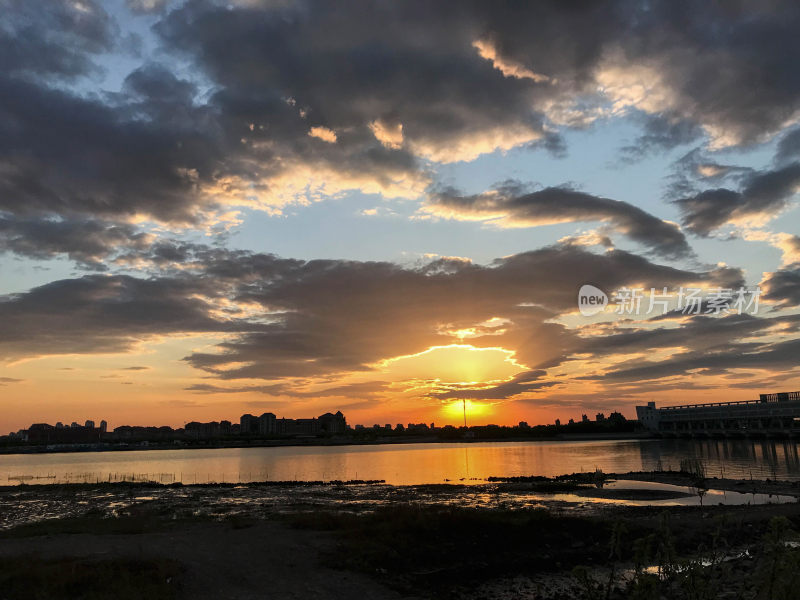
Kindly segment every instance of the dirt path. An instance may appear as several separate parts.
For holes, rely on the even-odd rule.
[[[320,564],[320,552],[333,548],[334,540],[327,534],[292,529],[276,522],[261,522],[251,527],[236,529],[224,523],[202,523],[164,532],[120,535],[75,534],[0,540],[0,556],[17,556],[30,554],[45,558],[74,557],[96,559],[121,558],[169,558],[180,561],[186,568],[182,588],[184,597],[201,600],[241,600],[286,599],[319,600],[400,600],[402,596],[359,574],[328,569]]]

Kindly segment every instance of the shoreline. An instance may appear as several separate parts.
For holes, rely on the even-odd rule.
[[[409,490],[430,493],[466,490],[519,493],[532,492],[554,496],[564,492],[581,491],[584,498],[597,498],[609,496],[603,492],[606,485],[618,483],[649,483],[688,488],[697,488],[699,483],[709,490],[776,496],[791,496],[797,498],[800,504],[800,480],[701,477],[684,471],[633,471],[624,473],[578,472],[550,477],[546,476],[489,476],[485,480],[449,481],[438,483],[393,484],[380,479],[320,480],[272,480],[241,482],[164,483],[152,480],[44,483],[37,480],[33,483],[21,483],[13,485],[0,485],[0,494],[26,492],[59,492],[67,490],[126,490],[149,489],[174,490],[290,489],[368,487],[380,488],[384,490]],[[678,493],[677,498],[685,494]]]
[[[431,598],[437,600],[561,600],[568,598],[631,599],[640,587],[657,586],[665,597],[681,599],[686,585],[716,586],[720,594],[706,597],[750,597],[773,547],[765,544],[778,526],[800,525],[800,483],[708,478],[708,487],[769,494],[791,493],[791,503],[634,506],[630,498],[686,498],[687,492],[646,494],[632,486],[620,492],[610,482],[658,482],[674,486],[698,483],[695,475],[683,472],[631,472],[611,474],[583,473],[550,477],[519,477],[483,484],[459,483],[394,487],[377,481],[317,482],[265,482],[249,484],[166,484],[150,483],[46,484],[0,487],[0,571],[22,588],[56,583],[76,572],[86,582],[106,573],[105,582],[130,578],[160,585],[169,599],[262,598],[265,577],[277,597],[343,600],[356,596],[378,600]],[[781,533],[786,560],[800,558],[790,533]],[[577,492],[577,499],[567,503],[557,498],[564,493]]]
[[[305,439],[301,438],[278,440],[229,441],[202,443],[148,443],[144,446],[139,443],[115,443],[52,445],[17,446],[8,448],[0,448],[0,455],[20,455],[74,453],[177,450],[224,449],[288,447],[321,447],[366,446],[417,444],[463,444],[504,443],[558,442],[603,441],[616,441],[661,439],[646,432],[623,432],[603,434],[564,434],[556,436],[539,437],[485,438],[443,439],[431,436],[422,436],[409,439],[394,439],[388,438],[372,440],[331,439]]]

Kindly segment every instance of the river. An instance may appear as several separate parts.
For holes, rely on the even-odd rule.
[[[705,464],[708,476],[800,480],[800,459],[797,442],[762,440],[668,440],[644,439],[640,440],[409,444],[158,450],[0,455],[0,484],[150,480],[164,483],[179,482],[185,483],[271,481],[383,480],[390,484],[401,485],[485,480],[489,476],[557,475],[599,469],[607,473],[662,469],[678,469],[683,458],[698,458]]]

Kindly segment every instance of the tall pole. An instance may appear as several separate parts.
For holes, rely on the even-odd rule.
[[[467,427],[466,412],[466,398],[462,399],[463,405],[464,425],[465,429]]]

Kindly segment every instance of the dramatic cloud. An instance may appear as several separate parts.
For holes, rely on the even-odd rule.
[[[800,158],[800,128],[795,128],[780,139],[777,150],[777,157],[778,161],[785,161]]]
[[[734,270],[694,273],[658,265],[620,250],[597,255],[577,247],[562,245],[508,257],[485,266],[445,258],[413,270],[388,263],[362,263],[338,261],[279,262],[257,255],[235,261],[210,262],[207,268],[222,282],[226,266],[236,275],[247,272],[251,282],[240,289],[235,301],[260,306],[274,318],[261,330],[221,344],[219,353],[196,353],[187,357],[188,362],[221,378],[273,378],[283,376],[304,376],[371,369],[380,360],[420,352],[432,346],[456,342],[460,331],[471,329],[479,333],[468,341],[476,347],[503,347],[515,351],[517,361],[533,370],[558,364],[573,345],[573,333],[549,320],[561,313],[575,311],[577,289],[589,280],[609,291],[635,282],[648,287],[675,286],[690,282],[712,282],[732,286],[740,281],[740,273]],[[477,328],[492,319],[506,319],[510,323],[500,331]],[[242,269],[253,258],[252,269]]]
[[[668,389],[689,372],[745,386],[793,372],[800,325],[792,313],[800,301],[799,241],[791,224],[774,231],[763,227],[791,203],[800,186],[800,73],[798,69],[800,5],[786,0],[763,3],[690,3],[685,0],[504,3],[353,0],[335,5],[317,0],[266,3],[247,0],[126,0],[109,9],[96,0],[57,2],[0,1],[0,251],[38,262],[64,256],[83,268],[107,273],[45,283],[41,271],[10,281],[6,290],[33,289],[0,297],[0,360],[129,352],[168,336],[202,337],[196,348],[182,341],[183,370],[194,367],[199,378],[179,384],[199,393],[258,393],[300,399],[352,397],[371,401],[414,389],[429,402],[457,398],[489,400],[562,393],[566,384],[618,390]],[[318,246],[329,256],[370,257],[369,240],[348,247],[339,241],[359,234],[359,224],[333,218],[337,202],[353,202],[350,217],[381,202],[364,194],[407,200],[402,213],[513,227],[563,223],[600,223],[593,231],[538,250],[533,231],[528,253],[506,242],[489,265],[448,258],[412,265],[362,260],[303,260],[223,247],[234,238],[251,247],[296,249],[298,240],[334,223]],[[689,317],[676,313],[644,321],[631,318],[583,320],[576,311],[576,290],[588,282],[610,292],[621,287],[743,286],[743,269],[719,265],[711,239],[690,248],[683,231],[707,237],[728,224],[743,226],[740,243],[766,242],[782,250],[782,263],[759,267],[768,316]],[[574,164],[576,187],[527,188],[513,180],[475,196],[455,191],[511,176],[551,184],[572,179],[530,154],[544,150],[563,158],[571,139],[589,142],[591,153],[612,146],[623,171],[640,159],[645,189],[657,188],[657,153],[692,142],[695,149],[678,159],[666,210],[680,209],[682,228],[630,203],[592,193],[622,185]],[[431,349],[459,346],[507,357],[510,371],[483,381],[391,372],[402,361],[434,360]],[[458,253],[452,230],[481,230],[428,219],[404,222],[397,241],[380,248],[381,257]],[[767,168],[741,149],[777,137],[776,157]],[[253,211],[294,220],[272,240],[274,221],[262,230]],[[613,248],[613,235],[625,235],[650,258]],[[323,200],[335,201],[318,212],[298,207]],[[453,164],[484,156],[479,169]],[[726,264],[752,264],[733,252]],[[129,355],[121,365],[150,364]],[[196,240],[224,231],[207,246]]]
[[[440,259],[418,267],[404,267],[390,263],[323,260],[304,261],[189,244],[147,246],[138,252],[154,265],[158,255],[161,276],[149,279],[100,274],[50,283],[0,300],[0,316],[7,325],[0,336],[0,356],[6,361],[50,355],[130,352],[139,344],[166,336],[207,334],[223,338],[214,349],[193,352],[184,360],[214,380],[190,384],[187,390],[208,393],[259,393],[279,397],[306,399],[326,397],[383,398],[392,392],[386,379],[390,363],[437,348],[467,342],[474,348],[510,352],[520,371],[507,380],[474,384],[440,381],[426,383],[418,394],[433,399],[469,398],[480,400],[516,398],[539,391],[557,389],[568,380],[630,385],[660,379],[689,370],[690,359],[707,373],[723,373],[740,368],[763,369],[782,346],[770,338],[777,332],[797,332],[800,317],[759,318],[747,315],[680,317],[632,324],[624,321],[598,329],[588,323],[569,328],[560,319],[576,313],[577,288],[589,281],[609,291],[625,286],[654,287],[688,285],[741,286],[741,271],[728,268],[696,273],[655,264],[635,255],[617,250],[596,254],[568,243],[503,258],[484,266],[457,259]],[[651,355],[667,350],[674,354],[633,366],[628,361],[633,354]],[[586,365],[576,374],[564,375],[576,361]],[[358,375],[368,380],[347,384],[341,377]]]
[[[796,264],[769,274],[762,284],[765,290],[764,297],[780,306],[787,307],[796,307],[800,306],[800,262]]]
[[[426,161],[451,162],[527,144],[562,151],[558,128],[585,126],[600,117],[621,116],[632,110],[647,115],[641,147],[668,146],[694,138],[700,127],[719,145],[750,142],[778,132],[800,109],[800,85],[792,59],[798,10],[792,2],[756,8],[706,6],[689,8],[674,2],[597,2],[567,8],[560,2],[537,3],[509,9],[475,2],[453,6],[416,2],[393,4],[359,1],[335,9],[314,1],[258,4],[194,0],[162,16],[154,29],[163,45],[162,56],[179,55],[198,68],[192,83],[163,66],[144,64],[129,75],[120,93],[88,95],[46,85],[44,77],[76,78],[95,72],[98,56],[112,52],[118,25],[94,2],[54,3],[39,11],[30,3],[5,0],[3,75],[0,86],[0,208],[17,214],[98,215],[128,219],[145,216],[164,221],[196,223],[229,206],[247,206],[275,212],[288,204],[355,189],[397,197],[418,197],[433,178]],[[135,12],[161,12],[164,2],[135,0],[128,5]]]
[[[113,47],[117,28],[100,3],[94,0],[83,0],[72,2],[31,2],[27,0],[0,0],[0,13],[4,14],[0,28],[0,47],[4,48],[0,56],[0,71],[6,75],[20,75],[26,77],[54,77],[66,79],[97,72],[98,68],[92,59],[93,55],[108,51]]]
[[[83,267],[96,270],[106,270],[108,267],[105,261],[114,253],[124,250],[130,251],[146,249],[152,236],[136,231],[133,226],[96,221],[81,220],[19,219],[10,216],[4,218],[0,216],[0,250],[35,259],[48,259],[64,254]]]
[[[613,369],[598,379],[604,382],[621,382],[628,385],[641,383],[649,380],[686,375],[693,372],[696,376],[707,375],[718,375],[734,369],[761,369],[788,377],[791,371],[797,368],[795,357],[800,350],[800,339],[795,338],[781,341],[758,344],[741,343],[724,345],[712,351],[691,351],[678,354],[666,360],[641,362],[636,366]]]
[[[211,283],[204,286],[196,281],[169,279],[146,280],[125,276],[90,275],[77,279],[55,281],[23,293],[0,298],[0,316],[5,322],[0,338],[0,359],[7,361],[20,358],[60,354],[92,354],[130,351],[137,343],[168,334],[182,333],[239,331],[256,326],[230,320],[215,319],[210,314],[213,307],[201,296],[214,294]]]
[[[212,394],[234,394],[255,392],[275,396],[282,396],[301,399],[336,397],[355,399],[373,399],[385,395],[389,389],[390,383],[382,381],[371,381],[367,382],[320,388],[303,390],[296,386],[281,384],[276,384],[257,386],[237,386],[227,387],[211,384],[194,384],[186,388],[187,391]]]
[[[453,386],[446,390],[429,394],[433,397],[444,400],[449,399],[461,399],[492,400],[505,399],[538,390],[546,389],[558,385],[559,381],[546,379],[546,371],[542,370],[525,371],[514,377],[510,381],[485,387]]]
[[[215,155],[221,150],[215,139],[216,129],[206,110],[189,108],[163,94],[166,90],[181,91],[180,83],[168,74],[151,72],[149,78],[150,89],[160,89],[158,102],[112,106],[93,99],[81,98],[59,90],[0,77],[0,209],[22,216],[55,214],[70,217],[78,215],[125,218],[147,215],[163,220],[189,223],[198,221],[197,208],[210,203],[198,195],[197,188],[202,181],[213,179]],[[156,119],[137,113],[146,109],[163,113],[175,110],[169,119]],[[134,79],[137,89],[144,88],[145,81]],[[160,85],[153,80],[163,75]]]
[[[425,210],[433,214],[449,218],[486,221],[502,227],[524,227],[569,222],[594,221],[609,222],[618,231],[657,253],[670,257],[688,256],[691,252],[687,242],[677,225],[662,220],[631,204],[564,188],[548,188],[526,194],[522,185],[515,182],[508,183],[478,195],[464,196],[451,189],[434,195]]]
[[[662,349],[675,348],[692,348],[697,351],[711,350],[727,344],[732,341],[750,337],[762,333],[770,327],[775,326],[775,322],[745,314],[732,314],[720,317],[703,315],[684,317],[684,321],[678,326],[631,328],[606,335],[598,335],[585,338],[581,344],[582,351],[601,355],[611,353],[625,354],[640,353],[652,353]]]
[[[683,225],[688,229],[700,235],[707,235],[726,223],[747,220],[748,224],[752,224],[754,220],[759,221],[769,220],[784,208],[800,187],[800,163],[794,162],[784,167],[772,170],[753,173],[745,178],[739,191],[722,188],[706,190],[695,195],[677,200],[676,204],[680,207],[683,215]]]
[[[800,343],[800,338],[785,338],[786,334],[797,334],[800,314],[774,317],[758,317],[746,314],[731,314],[719,317],[701,315],[685,318],[678,327],[641,328],[586,338],[582,345],[583,352],[602,357],[611,354],[629,355],[640,354],[643,358],[619,362],[601,372],[582,375],[577,379],[630,386],[645,386],[645,382],[690,374],[697,376],[710,375],[734,375],[736,370],[753,369],[785,374],[797,366],[791,357]],[[655,359],[645,358],[669,349],[676,350],[671,355]],[[785,337],[776,341],[776,332]]]

